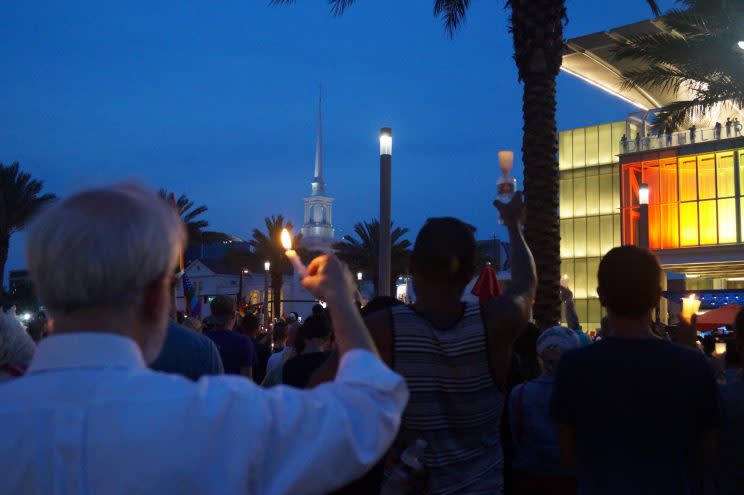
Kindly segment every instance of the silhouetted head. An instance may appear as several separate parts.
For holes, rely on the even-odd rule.
[[[227,329],[232,330],[234,326],[237,317],[236,312],[236,305],[235,300],[231,297],[219,295],[215,297],[210,304],[213,321],[218,329]]]
[[[259,320],[257,316],[252,313],[247,313],[242,319],[240,323],[240,329],[242,333],[251,337],[254,338],[257,336],[259,327]]]
[[[399,300],[391,296],[377,296],[367,303],[361,310],[361,314],[364,318],[378,311],[392,307],[398,305],[404,304]]]
[[[455,218],[449,217],[429,218],[417,236],[410,264],[410,271],[414,278],[414,290],[418,296],[426,288],[441,288],[461,297],[463,291],[475,274],[477,250],[474,234],[475,228]]]
[[[601,260],[598,273],[598,286],[597,290],[602,306],[606,307],[611,316],[626,319],[644,319],[649,317],[651,311],[657,306],[661,293],[661,280],[662,272],[657,258],[648,250],[632,246],[622,246],[610,250]]]

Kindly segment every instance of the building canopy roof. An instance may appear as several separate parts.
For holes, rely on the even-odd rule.
[[[638,70],[644,62],[633,60],[618,60],[612,50],[629,37],[670,31],[660,19],[644,21],[567,40],[564,49],[562,70],[604,90],[630,103],[643,110],[649,110],[659,108],[678,100],[692,99],[692,95],[682,87],[677,94],[655,87],[623,88],[624,74],[631,68]]]

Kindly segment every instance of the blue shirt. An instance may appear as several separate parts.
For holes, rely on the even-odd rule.
[[[687,495],[699,493],[701,480],[697,478],[702,433],[716,428],[719,422],[718,390],[711,368],[701,353],[658,339],[631,339],[608,337],[595,344],[566,353],[559,363],[553,397],[553,415],[557,423],[574,428],[578,461],[579,495],[599,494],[606,495],[648,494]]]
[[[509,410],[512,435],[516,450],[514,466],[523,472],[536,475],[549,476],[572,477],[573,473],[567,470],[561,465],[557,432],[550,413],[550,409],[555,383],[555,376],[550,373],[545,373],[536,379],[521,385],[516,386],[511,393]]]
[[[257,367],[257,359],[253,343],[250,338],[230,330],[210,330],[203,333],[215,343],[221,357],[225,372],[228,374],[241,374],[241,368]]]
[[[167,336],[160,354],[150,366],[153,370],[171,373],[179,374],[195,381],[206,375],[216,375],[224,373],[223,364],[215,344],[208,338],[171,320],[168,324]]]

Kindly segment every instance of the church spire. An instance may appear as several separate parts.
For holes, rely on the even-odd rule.
[[[314,178],[312,184],[313,195],[324,195],[323,164],[323,148],[322,125],[322,84],[319,88],[318,110],[317,119],[317,127],[316,148],[315,161]]]

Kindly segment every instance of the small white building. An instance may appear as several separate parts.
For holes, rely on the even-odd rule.
[[[249,304],[256,305],[264,302],[267,279],[270,285],[270,280],[264,272],[244,274],[235,273],[222,263],[208,260],[194,260],[185,269],[185,274],[195,288],[201,300],[201,317],[205,318],[211,314],[209,304],[214,297],[221,295],[233,297],[237,300],[242,287],[242,302]],[[304,317],[310,314],[312,306],[317,302],[315,298],[301,286],[299,278],[294,275],[284,275],[283,280],[281,298],[281,313],[297,312],[300,316]],[[178,311],[185,311],[183,282],[176,285],[176,303]],[[269,285],[268,296],[270,304],[272,299],[272,291]],[[274,309],[270,305],[270,311]]]

